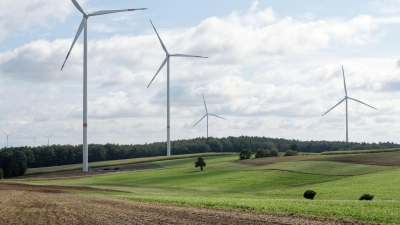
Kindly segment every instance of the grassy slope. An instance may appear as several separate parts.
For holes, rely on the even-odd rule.
[[[32,181],[24,181],[28,183],[56,185],[71,185],[88,186],[129,191],[131,193],[102,193],[111,196],[142,201],[148,201],[197,206],[237,209],[245,209],[276,212],[299,213],[313,215],[349,218],[366,221],[393,223],[400,223],[400,217],[398,211],[400,207],[400,200],[399,179],[400,171],[399,167],[374,166],[336,162],[314,161],[284,162],[262,166],[253,166],[238,164],[233,162],[238,156],[204,156],[207,165],[204,172],[200,172],[194,165],[195,158],[178,159],[153,162],[165,168],[156,170],[129,172],[72,179]],[[302,198],[302,194],[306,189],[311,189],[317,192],[316,200],[310,201]],[[366,202],[356,200],[364,193],[369,193],[375,195],[373,202]]]
[[[174,159],[187,158],[209,156],[216,155],[231,155],[234,153],[197,153],[199,154],[183,155],[176,155],[168,157],[166,156],[149,157],[141,158],[137,158],[118,160],[114,160],[95,162],[89,162],[89,168],[95,168],[113,166],[117,166],[131,164],[150,162],[160,161]],[[66,171],[77,170],[82,170],[82,163],[79,164],[74,164],[58,166],[47,167],[33,168],[29,168],[25,174],[26,175],[30,175],[50,173]]]

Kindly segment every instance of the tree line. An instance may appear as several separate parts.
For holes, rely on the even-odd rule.
[[[209,152],[240,152],[244,149],[248,149],[255,153],[257,149],[270,150],[268,151],[276,150],[280,152],[285,152],[294,144],[298,147],[300,152],[316,152],[344,150],[361,150],[376,149],[399,148],[400,145],[392,142],[365,143],[330,141],[303,141],[291,139],[260,137],[246,136],[239,136],[241,137],[210,138],[197,138],[185,140],[176,140],[171,142],[171,155]],[[4,177],[18,176],[25,173],[26,168],[44,167],[61,165],[82,163],[82,145],[53,145],[49,146],[29,147],[28,146],[20,147],[3,148],[0,152],[0,167],[3,171]],[[91,144],[88,146],[89,162],[134,158],[159,156],[166,155],[166,142],[157,142],[149,144],[126,145],[112,144]]]

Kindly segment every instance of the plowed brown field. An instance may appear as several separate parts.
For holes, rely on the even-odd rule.
[[[277,163],[285,162],[308,161],[326,161],[339,162],[361,164],[369,165],[390,166],[400,166],[400,152],[381,152],[379,153],[354,154],[334,155],[309,155],[287,156],[271,157],[259,158],[255,158],[248,160],[238,160],[234,162],[247,165],[254,166],[262,166]]]
[[[259,212],[222,210],[203,208],[176,206],[161,204],[137,202],[119,199],[105,197],[81,195],[67,192],[70,190],[87,190],[94,191],[97,189],[82,187],[40,186],[35,186],[5,183],[0,183],[0,224],[373,224],[347,220],[296,215],[275,214]]]

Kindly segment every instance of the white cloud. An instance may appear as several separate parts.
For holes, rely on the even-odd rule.
[[[70,1],[54,0],[14,0],[10,1],[6,0],[2,0],[0,3],[0,41],[4,40],[10,32],[25,31],[32,26],[41,26],[46,27],[53,26],[55,22],[59,21],[61,22],[65,21],[67,15],[71,13],[75,9],[73,5]],[[80,4],[82,5],[88,0],[79,0]]]
[[[344,108],[343,104],[322,118],[321,115],[344,97],[341,65],[344,65],[349,96],[359,99],[378,108],[378,112],[357,104],[349,103],[351,141],[375,141],[373,134],[377,131],[397,131],[394,121],[396,112],[400,110],[398,102],[388,93],[399,91],[395,85],[399,80],[398,58],[390,56],[364,55],[363,48],[380,42],[384,32],[382,26],[390,22],[396,22],[396,18],[361,15],[349,19],[333,18],[298,20],[291,17],[279,17],[272,8],[259,9],[256,0],[245,14],[233,12],[225,17],[210,17],[191,27],[183,29],[164,29],[155,24],[162,39],[170,53],[194,54],[208,56],[208,59],[186,58],[171,58],[171,113],[172,139],[192,138],[200,135],[205,136],[205,122],[191,128],[204,114],[203,93],[210,111],[229,120],[214,119],[210,123],[210,135],[217,136],[253,135],[305,139],[344,140]],[[153,30],[149,29],[147,33],[135,36],[117,35],[110,38],[89,41],[88,51],[89,103],[89,142],[140,143],[165,140],[166,126],[166,66],[159,74],[150,87],[146,87],[164,59],[165,55]],[[9,130],[16,127],[27,137],[38,129],[46,133],[57,132],[59,143],[82,143],[80,138],[82,107],[82,45],[77,42],[63,71],[59,71],[72,39],[57,39],[52,41],[38,40],[0,54],[0,87],[2,105],[11,105],[8,109],[0,108],[1,125]],[[379,140],[395,140],[395,134],[389,134]]]
[[[69,67],[72,67],[71,72],[59,72],[67,51],[66,45],[70,44],[70,40],[60,40],[62,39],[51,42],[44,40],[38,40],[24,45],[11,51],[7,51],[0,54],[0,76],[12,79],[38,82],[51,81],[74,79],[80,76],[78,71],[82,71],[81,64],[75,57],[77,52],[82,49],[80,45],[75,45],[75,49],[67,63]]]

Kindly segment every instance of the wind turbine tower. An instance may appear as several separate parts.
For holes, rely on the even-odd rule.
[[[71,0],[77,9],[82,13],[83,17],[74,39],[67,55],[61,69],[62,70],[70,54],[75,43],[83,30],[84,30],[84,44],[83,59],[84,63],[83,68],[83,171],[86,172],[88,171],[88,152],[87,131],[88,124],[87,119],[87,21],[89,17],[107,14],[122,12],[129,11],[142,10],[146,10],[147,8],[128,9],[116,10],[106,10],[98,11],[91,13],[85,12],[76,0]]]
[[[6,137],[7,141],[7,149],[9,147],[8,142],[9,135],[10,136],[13,134],[7,134],[5,131],[4,133],[6,134],[7,138]]]
[[[369,105],[356,99],[352,98],[347,95],[347,91],[345,79],[344,70],[343,66],[342,64],[342,69],[344,84],[345,97],[338,103],[322,115],[323,116],[329,112],[337,106],[340,105],[344,100],[346,103],[346,142],[348,142],[348,99],[352,100],[367,106],[376,110],[377,110],[376,108]]]
[[[48,147],[49,145],[49,139],[53,134],[49,136],[42,135],[48,139]]]
[[[150,21],[156,33],[162,47],[166,54],[166,58],[165,58],[157,72],[147,87],[148,88],[151,84],[159,72],[167,62],[167,156],[171,156],[170,141],[170,65],[170,57],[189,57],[204,58],[208,58],[208,57],[180,54],[170,54],[167,50],[158,33],[152,22]]]
[[[221,117],[214,114],[212,114],[208,113],[208,111],[206,105],[205,99],[204,97],[204,93],[203,95],[203,99],[206,112],[206,114],[195,124],[192,128],[195,126],[202,120],[206,117],[207,117],[207,139],[208,137],[208,120],[209,122],[208,117],[209,115],[212,116],[227,120],[226,118]]]
[[[34,142],[34,146],[32,147],[35,147],[35,140],[37,136],[33,137]]]

